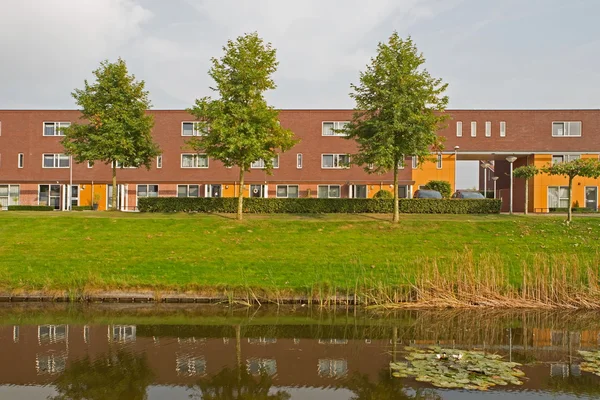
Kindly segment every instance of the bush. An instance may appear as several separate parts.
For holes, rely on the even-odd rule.
[[[13,206],[8,206],[8,211],[54,211],[54,207],[50,206],[46,206],[24,205],[11,205]]]
[[[374,194],[373,198],[378,199],[393,199],[393,193],[389,191],[385,190],[380,190]]]
[[[88,206],[90,205],[86,206],[72,206],[72,211],[81,211],[92,210],[92,206]]]
[[[450,198],[451,194],[451,185],[449,182],[440,180],[433,180],[429,182],[425,185],[425,189],[431,190],[435,190],[441,193],[442,197],[446,199]]]
[[[574,213],[595,213],[597,212],[593,209],[584,207],[572,207],[571,211]],[[550,213],[567,213],[568,209],[566,207],[562,208],[550,208],[548,209]]]
[[[246,198],[244,202],[244,212],[264,214],[277,213],[309,214],[320,213],[393,213],[393,201],[389,199],[332,199],[310,198]],[[460,214],[483,214],[500,213],[501,200],[451,199],[444,200],[434,199],[399,199],[400,213]],[[237,198],[193,198],[157,197],[155,198],[140,198],[138,207],[141,212],[167,212],[235,213],[237,210]]]

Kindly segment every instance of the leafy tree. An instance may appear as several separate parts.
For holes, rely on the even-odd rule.
[[[418,51],[411,38],[403,40],[395,31],[386,43],[379,43],[376,57],[372,59],[365,72],[360,72],[360,84],[351,86],[353,92],[349,95],[356,101],[355,112],[351,121],[346,128],[347,138],[357,141],[358,147],[358,154],[352,156],[352,163],[363,166],[367,173],[382,173],[394,170],[394,222],[399,222],[398,181],[398,166],[404,162],[404,155],[410,155],[423,160],[430,157],[432,150],[437,151],[442,149],[442,139],[437,133],[447,116],[443,112],[448,104],[448,97],[443,95],[447,87],[441,80],[432,77],[423,66],[425,59]],[[369,169],[369,164],[373,164],[373,169]]]
[[[50,399],[55,400],[97,400],[120,399],[143,400],[147,398],[147,388],[152,382],[153,374],[144,355],[139,355],[121,350],[116,352],[108,352],[93,360],[88,356],[82,359],[73,361],[63,374],[58,377],[54,383],[56,390],[58,394]]]
[[[539,174],[539,170],[536,166],[532,165],[525,166],[519,167],[513,170],[513,177],[525,179],[525,206],[524,213],[526,214],[528,213],[529,195],[528,197],[529,185],[529,180],[535,177],[535,175]]]
[[[72,155],[77,163],[99,161],[111,166],[113,191],[111,203],[114,210],[117,206],[117,167],[137,167],[144,166],[149,169],[154,158],[160,154],[160,148],[152,141],[151,130],[154,124],[153,116],[146,114],[146,110],[151,106],[148,96],[148,92],[144,90],[144,81],[136,81],[134,75],[128,74],[126,63],[120,58],[114,63],[103,61],[98,69],[93,72],[97,81],[91,84],[86,80],[83,89],[76,89],[72,94],[80,108],[83,118],[88,122],[84,124],[72,124],[69,128],[65,128],[62,143],[67,154]]]
[[[600,177],[600,160],[588,158],[586,159],[577,159],[567,162],[557,163],[553,165],[548,165],[542,168],[542,172],[555,176],[566,176],[568,179],[568,211],[567,222],[572,222],[572,191],[573,179],[576,177],[596,178]]]
[[[195,106],[188,111],[198,119],[197,128],[205,134],[191,139],[186,144],[195,151],[206,153],[208,157],[219,160],[229,167],[235,166],[239,167],[239,180],[240,188],[238,202],[237,219],[242,220],[244,174],[249,171],[251,163],[262,159],[267,173],[272,173],[273,165],[273,158],[277,156],[277,151],[286,152],[297,142],[292,132],[281,127],[278,120],[278,111],[268,105],[263,96],[264,91],[277,88],[271,76],[277,69],[276,51],[269,43],[265,44],[256,32],[238,37],[235,41],[229,40],[223,48],[224,54],[220,59],[213,58],[209,74],[216,83],[216,88],[210,88],[219,94],[218,100],[206,97],[196,100]]]
[[[438,180],[433,180],[428,182],[425,186],[425,188],[431,190],[435,190],[441,193],[444,198],[450,198],[451,194],[451,186],[450,182],[446,181]]]

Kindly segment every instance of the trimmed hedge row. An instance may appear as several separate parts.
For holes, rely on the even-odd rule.
[[[309,198],[245,198],[244,203],[244,213],[284,213],[303,214],[326,213],[393,213],[393,200],[385,199],[331,199]],[[400,213],[456,214],[485,214],[500,213],[501,200],[451,199],[444,200],[434,199],[399,199]],[[235,213],[237,209],[237,198],[193,198],[157,197],[155,198],[140,198],[138,207],[141,212],[166,212]]]
[[[75,211],[85,211],[94,209],[90,206],[89,205],[87,206],[72,206],[72,210]]]
[[[582,207],[572,207],[571,211],[574,213],[596,213],[596,210],[590,208]],[[565,208],[549,208],[549,212],[552,213],[567,213],[569,209]]]
[[[8,206],[8,211],[53,211],[54,207],[50,206],[28,205],[10,205],[12,206]]]

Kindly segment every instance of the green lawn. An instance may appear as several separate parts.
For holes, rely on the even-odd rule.
[[[471,256],[475,263],[491,260],[517,271],[543,257],[569,259],[576,265],[590,265],[597,262],[600,245],[600,218],[577,217],[569,227],[559,218],[544,216],[451,216],[405,215],[397,227],[391,224],[387,215],[248,216],[241,224],[228,215],[173,215],[100,212],[92,213],[0,212],[0,290],[9,290],[130,289],[183,290],[216,289],[246,287],[303,292],[320,285],[326,285],[342,292],[352,290],[358,280],[368,277],[392,284],[405,276],[409,278],[419,269],[434,262],[443,269]]]

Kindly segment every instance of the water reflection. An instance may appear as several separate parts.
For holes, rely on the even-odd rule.
[[[494,388],[496,394],[510,390],[511,396],[548,395],[599,397],[600,378],[580,369],[581,358],[577,350],[599,350],[600,320],[597,313],[523,312],[406,311],[382,315],[349,310],[330,310],[303,308],[241,309],[227,307],[110,305],[80,306],[22,304],[16,306],[0,305],[0,346],[2,350],[0,368],[0,399],[6,386],[24,392],[32,387],[46,387],[51,393],[37,398],[64,399],[161,399],[193,398],[202,399],[263,399],[268,400],[313,398],[360,399],[432,399],[461,398],[464,393],[433,389],[429,384],[390,377],[389,362],[403,360],[406,346],[425,348],[434,344],[450,348],[500,353],[510,360],[521,363],[528,379],[523,386]]]

